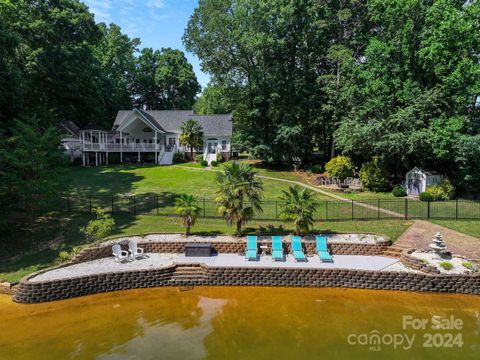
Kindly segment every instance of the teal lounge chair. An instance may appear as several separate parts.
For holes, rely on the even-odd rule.
[[[282,237],[280,236],[272,236],[272,260],[275,261],[284,261],[283,249],[282,242]]]
[[[317,235],[316,238],[316,245],[317,253],[320,258],[321,262],[333,262],[333,259],[328,250],[327,245],[327,238],[324,236]]]
[[[301,238],[300,236],[294,236],[293,235],[291,244],[292,252],[292,253],[295,259],[295,261],[307,261],[307,259],[302,249]]]
[[[257,261],[258,257],[257,236],[247,236],[247,241],[246,254],[245,256],[246,260],[253,260]]]

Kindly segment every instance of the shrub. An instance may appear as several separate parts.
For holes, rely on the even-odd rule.
[[[371,162],[363,164],[359,174],[363,187],[369,190],[375,192],[379,192],[387,190],[387,182],[379,157],[374,157]]]
[[[463,261],[462,266],[470,270],[474,270],[474,265],[472,263],[468,262],[464,262]]]
[[[344,156],[338,156],[331,159],[325,166],[326,169],[329,175],[340,180],[344,180],[345,179],[353,174],[353,168],[350,159]]]
[[[197,163],[201,163],[203,160],[203,155],[200,154],[195,156],[195,160]]]
[[[449,180],[445,179],[442,183],[428,186],[426,189],[426,192],[430,193],[434,201],[449,200],[453,197],[454,193],[454,189]]]
[[[61,251],[58,256],[59,260],[60,263],[64,263],[70,261],[70,260],[72,256],[73,255],[66,251]]]
[[[186,161],[186,157],[184,152],[175,152],[173,156],[173,163],[184,163]]]
[[[224,160],[224,159],[221,153],[217,153],[216,156],[216,162],[219,163],[223,162]]]
[[[88,222],[87,226],[81,228],[80,231],[86,236],[89,241],[97,241],[102,239],[106,237],[111,234],[115,225],[114,219],[104,209],[96,208],[93,210],[96,216],[96,217]]]
[[[201,166],[205,167],[208,166],[208,162],[205,160],[203,160],[200,162]]]
[[[218,162],[216,161],[211,161],[210,165],[214,167],[216,167],[218,164]]]
[[[421,194],[420,192],[419,199],[421,201],[427,202],[429,201],[433,201],[434,199],[431,193],[427,192],[422,192]]]
[[[393,188],[392,193],[394,197],[403,197],[407,195],[406,191],[403,185],[397,185]]]
[[[310,168],[310,171],[315,174],[319,174],[323,173],[323,168],[320,164],[316,164],[314,165]]]
[[[444,262],[440,262],[439,264],[442,268],[446,270],[450,270],[453,269],[453,264],[447,261],[442,261]]]

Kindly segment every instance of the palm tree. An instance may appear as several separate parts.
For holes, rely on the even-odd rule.
[[[201,126],[196,119],[188,119],[182,124],[181,129],[182,132],[179,138],[179,141],[182,146],[190,146],[190,155],[192,161],[193,159],[193,149],[203,146],[203,131]]]
[[[313,191],[301,186],[296,185],[289,187],[288,191],[282,191],[283,195],[279,198],[284,201],[283,208],[280,213],[280,217],[288,221],[294,221],[296,230],[296,235],[300,235],[302,231],[309,232],[309,227],[313,225],[314,221],[314,214],[319,204],[315,200]]]
[[[250,165],[242,163],[235,162],[225,165],[223,172],[217,175],[217,183],[219,187],[216,200],[219,205],[219,212],[226,221],[229,226],[235,223],[237,236],[241,236],[241,231],[242,225],[246,224],[249,220],[253,219],[254,213],[263,211],[261,206],[261,202],[263,187],[261,180],[256,177],[256,173]]]
[[[190,233],[190,227],[194,226],[200,214],[201,208],[197,203],[197,199],[193,195],[181,194],[179,198],[176,199],[176,211],[182,218],[183,225],[186,230],[185,234],[187,237]]]

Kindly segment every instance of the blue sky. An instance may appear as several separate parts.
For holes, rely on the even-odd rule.
[[[199,0],[82,0],[90,9],[95,15],[96,22],[104,22],[108,24],[114,22],[122,28],[122,31],[132,38],[137,37],[141,39],[141,43],[140,48],[145,47],[150,47],[156,49],[160,49],[163,47],[168,47],[185,50],[181,40],[188,21]],[[209,81],[209,76],[200,70],[199,60],[194,54],[186,53],[188,60],[192,64],[198,80],[203,89]]]

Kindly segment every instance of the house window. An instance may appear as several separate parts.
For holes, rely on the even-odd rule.
[[[118,138],[116,138],[115,141],[118,145],[120,143],[120,139]]]
[[[221,144],[222,148],[222,151],[226,151],[227,149],[227,142],[226,140],[222,140]]]
[[[139,144],[140,143],[140,139],[136,139],[136,143]]]
[[[152,144],[152,139],[149,139],[148,142],[150,144]]]

